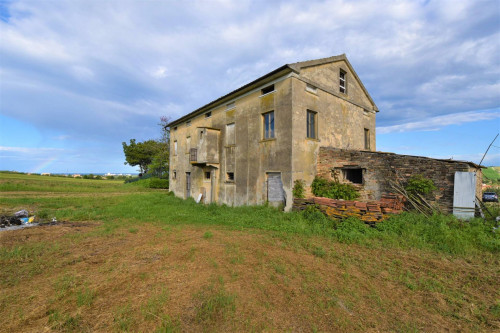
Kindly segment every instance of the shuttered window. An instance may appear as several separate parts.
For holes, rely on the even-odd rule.
[[[233,123],[226,125],[226,144],[229,145],[235,145],[235,124]]]

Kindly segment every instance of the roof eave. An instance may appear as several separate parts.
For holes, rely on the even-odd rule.
[[[292,67],[287,64],[280,67],[235,90],[227,94],[222,96],[215,100],[195,110],[190,113],[167,124],[166,127],[171,127],[179,124],[187,120],[219,105],[223,103],[255,88],[258,86],[263,84],[267,81],[271,81],[276,78],[287,74],[291,72],[295,72],[298,73],[296,69]]]

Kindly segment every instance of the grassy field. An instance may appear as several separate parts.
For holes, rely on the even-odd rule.
[[[231,207],[198,204],[173,197],[167,191],[146,189],[140,183],[124,184],[118,181],[73,179],[0,173],[0,214],[10,214],[20,209],[27,209],[43,219],[58,218],[63,224],[0,232],[0,331],[17,332],[62,331],[89,332],[130,331],[148,332],[241,331],[369,332],[490,331],[500,330],[500,234],[492,231],[493,222],[476,220],[466,223],[447,216],[435,216],[429,219],[413,214],[403,214],[372,229],[355,220],[336,223],[313,211],[302,213],[283,213],[269,207]],[[491,205],[492,210],[498,211],[498,205]]]

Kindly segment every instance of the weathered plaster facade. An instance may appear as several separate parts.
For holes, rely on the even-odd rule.
[[[291,209],[293,184],[296,179],[304,179],[309,185],[316,173],[316,163],[320,146],[375,151],[375,115],[378,109],[345,56],[340,56],[285,65],[169,124],[171,136],[170,158],[170,189],[179,197],[198,197],[201,193],[204,203],[215,202],[231,205],[243,205],[262,204],[269,200],[274,204],[284,204],[287,210]],[[268,122],[274,121],[272,132]]]

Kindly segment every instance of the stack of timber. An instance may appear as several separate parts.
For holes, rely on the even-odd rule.
[[[364,202],[360,201],[340,200],[321,197],[314,197],[306,199],[294,199],[293,210],[298,211],[305,210],[309,206],[315,206],[328,217],[335,219],[344,219],[350,217],[355,217],[369,224],[374,224],[384,220],[394,214],[398,214],[403,211],[404,203],[404,196],[390,193],[383,195],[381,200]]]

